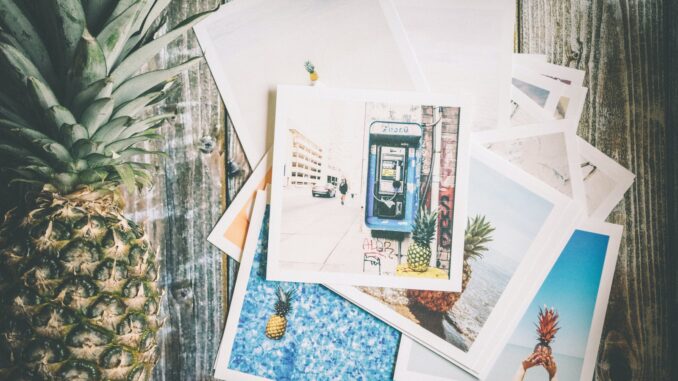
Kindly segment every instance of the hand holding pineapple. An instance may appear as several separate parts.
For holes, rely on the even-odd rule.
[[[559,316],[555,309],[545,307],[539,309],[538,318],[538,322],[536,325],[536,330],[538,337],[538,342],[533,351],[522,363],[513,379],[515,381],[523,381],[527,370],[533,367],[541,365],[547,372],[551,381],[557,381],[557,366],[550,345],[555,338],[556,333],[560,330],[559,324]]]
[[[169,114],[147,117],[148,108],[164,99],[178,74],[200,62],[196,57],[174,67],[138,74],[140,68],[169,43],[186,32],[207,13],[192,16],[161,36],[155,34],[166,25],[160,16],[169,2],[160,0],[118,1],[43,0],[39,1],[3,0],[0,4],[0,166],[3,185],[9,183],[19,195],[16,207],[6,214],[0,226],[0,309],[4,314],[0,326],[0,380],[148,380],[156,360],[156,334],[161,324],[158,316],[161,293],[157,286],[158,268],[155,252],[142,228],[124,216],[119,185],[141,188],[151,184],[150,164],[137,161],[138,155],[158,155],[137,145],[160,138],[159,129]]]

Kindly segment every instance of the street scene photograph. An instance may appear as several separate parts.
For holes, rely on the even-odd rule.
[[[279,254],[278,268],[283,271],[362,274],[414,279],[450,279],[450,261],[452,253],[452,227],[460,108],[452,107],[310,98],[304,102],[290,102],[285,114],[286,125],[285,160],[282,179]]]

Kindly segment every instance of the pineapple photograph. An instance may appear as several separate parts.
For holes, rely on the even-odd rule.
[[[374,316],[320,284],[269,281],[261,270],[267,262],[268,218],[265,195],[262,190],[255,203],[252,222],[243,254],[226,325],[218,357],[215,363],[215,378],[229,380],[247,379],[266,380],[383,380],[392,379],[400,336],[399,332]],[[249,245],[250,239],[255,241],[257,245]]]
[[[460,107],[419,104],[409,101],[405,92],[401,101],[380,101],[384,94],[368,91],[341,91],[326,88],[290,86],[278,89],[280,122],[275,123],[276,132],[272,190],[272,221],[279,221],[270,242],[272,254],[267,271],[271,279],[281,281],[331,282],[367,286],[389,286],[450,291],[461,289],[463,226],[454,223],[457,218],[465,222],[464,208],[454,208],[462,179],[456,175],[457,167],[467,159],[457,155],[459,147],[467,142],[461,133],[463,121]],[[308,61],[306,67],[311,74],[317,69]],[[423,103],[426,97],[412,99]]]
[[[163,138],[163,126],[173,114],[155,112],[155,107],[181,85],[178,76],[202,61],[198,56],[162,69],[139,72],[145,64],[209,13],[197,13],[169,27],[163,13],[170,1],[152,0],[124,1],[93,1],[65,0],[25,1],[3,0],[0,4],[0,169],[3,217],[0,227],[0,353],[0,380],[148,380],[158,357],[158,336],[165,318],[159,313],[164,291],[158,286],[161,256],[140,223],[125,215],[125,196],[146,190],[153,184],[156,168],[148,159],[165,153],[154,150],[152,142]]]
[[[583,230],[575,230],[570,239],[537,292],[489,374],[487,380],[537,381],[576,380],[591,379],[582,375],[590,370],[585,369],[585,359],[595,355],[589,341],[596,311],[601,303],[605,304],[608,302],[599,300],[604,267],[611,264],[605,262],[610,236]]]

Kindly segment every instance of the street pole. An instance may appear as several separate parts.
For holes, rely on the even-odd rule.
[[[432,119],[434,122],[440,118],[440,123],[432,125],[432,159],[430,171],[430,176],[432,177],[431,186],[431,211],[437,211],[439,206],[440,162],[442,139],[442,113],[438,116],[438,108],[434,107],[432,111],[433,118]],[[433,238],[432,247],[435,248],[435,253],[437,254],[438,242],[438,223],[436,223],[436,233]],[[437,259],[438,255],[432,255],[430,262],[430,267],[437,267]]]

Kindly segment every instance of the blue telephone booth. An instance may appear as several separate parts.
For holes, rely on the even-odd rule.
[[[420,173],[418,166],[421,160],[420,148],[423,131],[421,125],[415,123],[380,121],[374,121],[369,128],[369,152],[366,194],[365,223],[367,227],[374,230],[407,233],[411,232],[419,202],[418,197]]]

